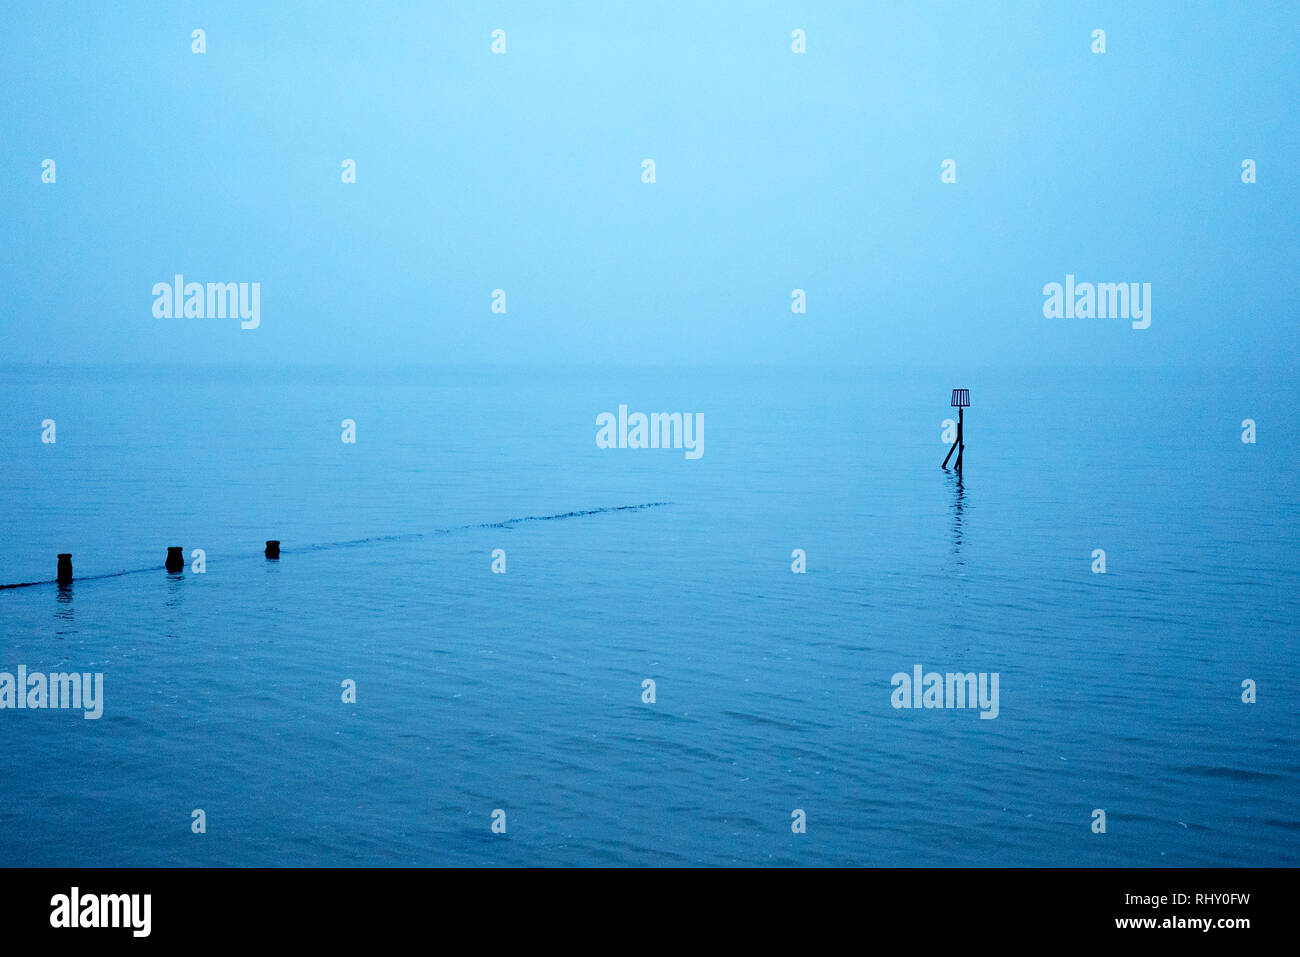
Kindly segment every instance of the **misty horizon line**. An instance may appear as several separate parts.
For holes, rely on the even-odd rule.
[[[1157,365],[1142,361],[1118,362],[1051,360],[1040,361],[924,362],[895,361],[885,362],[818,362],[765,360],[737,361],[622,362],[593,359],[562,362],[547,362],[511,359],[470,361],[422,361],[377,359],[358,361],[306,359],[189,360],[179,359],[153,360],[104,360],[74,359],[66,360],[0,359],[0,370],[157,369],[226,371],[288,369],[351,371],[457,369],[512,369],[542,372],[562,370],[649,371],[657,370],[798,371],[910,371],[960,377],[990,372],[1078,370],[1103,372],[1132,371],[1144,373],[1171,373],[1181,371],[1262,371],[1295,372],[1300,366],[1296,359],[1271,358],[1255,362],[1221,361],[1185,362]]]

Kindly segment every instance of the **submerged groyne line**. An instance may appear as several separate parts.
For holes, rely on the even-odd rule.
[[[305,544],[287,549],[289,555],[302,553],[380,545],[412,541],[480,529],[510,529],[517,525],[533,522],[556,521],[619,512],[638,511],[671,505],[671,502],[651,502],[633,505],[610,506],[576,510],[548,515],[528,515],[495,522],[474,523],[420,532],[394,534],[334,542]],[[71,555],[63,552],[59,557],[60,577],[54,579],[6,584],[0,584],[0,590],[13,589],[55,584],[66,585],[74,581],[81,582],[102,580],[172,569],[162,564],[147,567],[83,576],[71,577]],[[235,558],[252,558],[256,553],[231,555]],[[278,560],[280,549],[272,557],[268,547],[267,560]],[[166,547],[170,558],[176,554],[176,546]],[[67,559],[67,577],[63,576],[65,555]]]

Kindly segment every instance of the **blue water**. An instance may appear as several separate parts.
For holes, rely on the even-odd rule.
[[[124,576],[0,591],[0,671],[103,671],[105,714],[96,722],[67,711],[0,711],[0,862],[9,865],[1294,865],[1300,862],[1297,629],[1300,492],[1293,435],[1297,393],[1292,376],[1260,372],[1004,371],[955,380],[951,370],[465,369],[406,371],[37,368],[0,366],[0,583],[53,578],[56,552],[71,551],[78,577],[149,568]],[[632,410],[704,412],[706,453],[596,448],[594,417],[623,403]],[[983,721],[976,710],[894,710],[890,677],[913,668],[1000,673],[1000,715]],[[939,470],[949,388],[971,388],[964,478]],[[206,550],[207,573],[169,577],[160,567],[169,544]],[[515,522],[571,512],[661,502],[657,507]],[[1242,444],[1240,421],[1257,420],[1258,443]],[[357,421],[356,445],[340,442],[342,419]],[[284,542],[280,562],[261,556],[267,538]],[[1091,833],[1092,809],[1107,811],[1107,834]],[[1107,574],[1092,574],[1092,549],[1106,549]],[[44,418],[57,420],[57,443],[39,441]],[[807,551],[807,574],[790,572],[794,548]],[[490,573],[495,548],[507,551],[507,574]],[[807,834],[790,832],[793,809],[807,812]],[[1241,702],[1244,679],[1258,682],[1258,703]],[[190,833],[194,808],[206,811],[207,833]],[[356,704],[341,702],[343,680],[357,682]],[[496,808],[507,813],[506,835],[490,831]],[[643,679],[656,681],[656,703],[642,703]]]

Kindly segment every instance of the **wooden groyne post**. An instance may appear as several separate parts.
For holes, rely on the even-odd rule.
[[[958,408],[959,414],[956,439],[945,458],[941,467],[946,469],[954,451],[958,452],[955,464],[956,471],[961,474],[963,465],[964,439],[964,408],[970,406],[969,389],[953,389],[949,406]]]

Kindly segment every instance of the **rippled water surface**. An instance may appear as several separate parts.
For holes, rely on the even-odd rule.
[[[1287,376],[1010,371],[955,383],[947,373],[672,370],[122,371],[0,368],[0,583],[52,579],[56,552],[73,552],[78,582],[0,590],[0,670],[103,672],[105,713],[0,710],[0,861],[28,865],[522,864],[1297,865],[1299,492],[1292,427],[1297,391]],[[704,412],[704,452],[597,449],[595,417],[622,404],[634,411]],[[999,673],[999,713],[891,708],[892,674],[927,670]],[[964,479],[939,470],[949,388],[971,389]],[[206,550],[207,573],[169,577],[160,566],[169,544]],[[1258,444],[1239,441],[1245,417],[1258,421]],[[1090,832],[1092,809],[1107,810],[1107,834]],[[207,834],[190,833],[193,808],[207,812]],[[342,419],[356,420],[357,444],[340,442]],[[44,418],[57,420],[57,443],[39,441]],[[791,574],[793,549],[807,551],[807,574]],[[489,830],[495,808],[507,811],[507,835]],[[807,812],[807,834],[791,834],[793,809]],[[278,563],[261,555],[268,538],[284,542]],[[1093,549],[1106,550],[1107,574],[1091,573]],[[1258,704],[1241,703],[1246,678],[1258,682]],[[490,573],[496,548],[507,552],[507,574]],[[356,681],[356,704],[340,701],[343,680]],[[645,678],[656,681],[656,703],[641,702]]]

